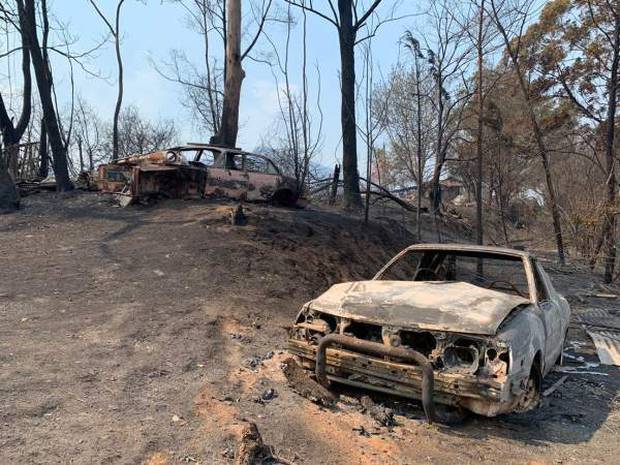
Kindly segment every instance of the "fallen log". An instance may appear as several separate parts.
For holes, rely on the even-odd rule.
[[[414,212],[417,211],[417,206],[414,205],[394,195],[388,190],[382,186],[374,182],[370,181],[371,186],[379,191],[375,191],[371,190],[370,194],[380,198],[384,198],[393,201],[406,210]],[[360,178],[360,181],[367,182],[365,178]],[[426,209],[422,209],[422,211],[426,211]]]

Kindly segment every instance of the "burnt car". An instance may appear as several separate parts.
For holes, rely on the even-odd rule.
[[[538,261],[528,252],[497,247],[439,244],[418,244],[405,249],[386,264],[372,280],[337,284],[320,296],[304,305],[297,317],[288,341],[289,350],[302,366],[315,372],[317,380],[323,384],[338,383],[412,399],[421,399],[428,421],[436,419],[435,403],[465,411],[487,416],[532,409],[538,404],[543,378],[561,358],[570,315],[570,308],[565,298],[556,292],[548,275]]]
[[[262,155],[210,144],[189,144],[141,155],[127,157],[99,167],[97,185],[101,191],[116,194],[123,205],[153,197],[184,198],[199,198],[205,196],[221,196],[240,200],[255,201],[270,201],[286,206],[293,206],[300,200],[295,180],[282,174],[278,167],[268,158]]]

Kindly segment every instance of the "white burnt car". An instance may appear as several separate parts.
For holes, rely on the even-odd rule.
[[[542,380],[561,357],[571,311],[566,299],[556,292],[549,277],[537,260],[527,252],[502,248],[465,245],[419,244],[407,248],[391,260],[372,280],[337,284],[322,295],[304,305],[296,320],[289,339],[289,350],[305,368],[313,370],[318,381],[327,386],[333,382],[421,400],[429,422],[436,418],[435,402],[489,416],[508,412],[529,410],[538,404]]]

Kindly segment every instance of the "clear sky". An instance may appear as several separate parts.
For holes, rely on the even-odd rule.
[[[181,141],[208,141],[210,134],[201,134],[180,102],[181,91],[178,86],[162,78],[152,66],[151,59],[160,62],[168,57],[171,49],[181,49],[200,64],[202,51],[199,35],[187,28],[184,11],[169,1],[151,0],[144,2],[127,0],[122,14],[122,50],[125,66],[125,93],[124,104],[135,104],[148,118],[173,118],[181,134]],[[339,152],[340,125],[339,68],[339,54],[336,29],[322,19],[308,15],[308,49],[309,63],[319,65],[321,78],[321,104],[324,115],[324,141],[320,161],[330,166]],[[278,114],[277,90],[272,73],[267,65],[244,60],[246,77],[243,83],[239,138],[238,145],[250,150],[258,145]],[[116,97],[116,66],[112,44],[108,44],[87,66],[107,76],[107,80],[92,78],[76,67],[76,88],[85,99],[98,110],[102,118],[111,119]],[[70,31],[79,41],[72,47],[75,52],[90,49],[105,33],[105,28],[87,0],[51,0],[50,7],[57,19],[68,25]],[[384,26],[373,43],[375,61],[385,74],[398,59],[401,52],[398,41],[406,28],[422,29],[424,24],[415,24],[421,19],[410,17]],[[68,77],[64,62],[55,58],[56,84],[60,99],[68,103]],[[295,51],[295,42],[299,43],[301,28],[299,23],[293,41],[291,63],[293,86],[300,87],[300,50]],[[276,43],[284,45],[285,29],[283,25],[269,24],[269,33]],[[249,16],[248,1],[244,1],[245,43],[253,34],[255,25]],[[419,11],[419,2],[404,0],[398,12],[402,15]],[[112,18],[116,0],[98,0],[106,13]],[[318,76],[310,66],[309,81],[311,94],[316,96]],[[396,0],[385,0],[378,10],[379,14],[390,11]],[[270,49],[264,41],[255,47],[256,54]],[[279,8],[287,8],[282,0],[274,0]],[[361,63],[362,50],[358,47],[357,55]],[[360,158],[365,154],[360,146]]]

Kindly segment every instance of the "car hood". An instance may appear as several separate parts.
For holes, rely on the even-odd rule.
[[[318,298],[310,302],[310,308],[333,315],[373,324],[473,334],[494,335],[502,322],[516,306],[530,303],[528,299],[482,288],[474,285],[462,282],[435,282],[381,281],[377,280],[336,284]]]

